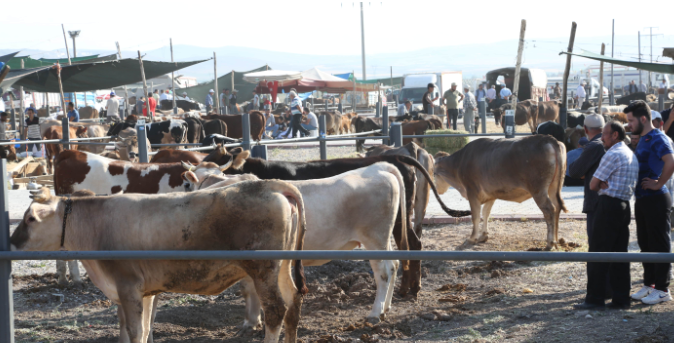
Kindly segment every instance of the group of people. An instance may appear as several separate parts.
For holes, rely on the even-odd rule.
[[[289,125],[281,124],[276,123],[276,119],[271,112],[271,106],[265,105],[265,111],[266,123],[265,134],[269,139],[294,138],[304,136],[314,137],[318,135],[318,118],[311,110],[309,104],[303,107],[302,102],[295,89],[291,89],[288,95],[289,104],[288,102],[289,110],[282,115],[289,121]]]
[[[568,172],[571,177],[584,179],[584,198],[583,211],[587,216],[587,232],[590,252],[628,252],[629,228],[632,211],[630,204],[632,197],[636,199],[634,209],[638,244],[642,252],[659,253],[671,253],[671,228],[670,215],[672,211],[671,180],[674,169],[674,151],[671,140],[663,130],[672,126],[671,116],[664,122],[661,114],[651,110],[645,101],[635,101],[624,109],[632,136],[632,142],[639,142],[630,146],[625,144],[626,130],[622,124],[614,121],[606,123],[601,115],[590,115],[585,118],[584,129],[588,138],[577,158],[569,164]],[[668,287],[671,280],[671,263],[643,263],[643,285],[637,292],[630,294],[631,280],[629,263],[587,262],[587,294],[582,304],[573,305],[578,310],[628,309],[631,305],[631,300],[637,300],[650,305],[672,300]],[[612,301],[605,305],[607,299]]]

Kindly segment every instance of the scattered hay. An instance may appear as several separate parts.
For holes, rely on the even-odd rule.
[[[452,292],[461,293],[466,291],[468,285],[459,283],[460,284],[446,284],[435,291],[439,292],[444,293]]]
[[[501,294],[505,294],[507,292],[502,288],[493,288],[491,289],[485,293],[485,296],[492,296]]]

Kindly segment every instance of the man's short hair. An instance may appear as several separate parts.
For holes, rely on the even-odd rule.
[[[612,133],[617,131],[618,135],[618,140],[620,141],[624,141],[626,136],[626,132],[623,125],[620,123],[616,121],[611,121],[607,124],[610,128]]]
[[[29,111],[34,113],[34,111],[32,107],[28,107],[26,110],[27,113]],[[70,102],[69,105],[71,104]]]
[[[148,95],[148,97],[152,97],[153,96],[151,92],[149,92]]]
[[[641,100],[636,100],[627,106],[623,111],[626,114],[631,112],[633,116],[638,118],[642,117],[646,117],[651,122],[651,109],[645,101]]]
[[[69,102],[68,105],[69,106],[75,107],[73,106],[75,106],[73,102]],[[32,111],[32,108],[28,108],[31,109]]]
[[[403,103],[406,104],[404,105],[411,104],[411,101],[408,100]]]

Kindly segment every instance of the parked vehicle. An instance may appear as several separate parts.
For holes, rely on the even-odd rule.
[[[586,78],[571,77],[570,75],[567,85],[567,96],[571,97],[575,97],[576,90],[581,81],[585,81],[590,87],[586,87],[587,98],[591,99],[598,98],[600,85],[597,79],[593,78],[588,79]],[[563,85],[563,77],[550,77],[548,80],[548,94],[551,95],[553,94],[554,87],[557,82],[559,83],[561,88]],[[604,99],[608,99],[608,87],[602,87],[603,91],[603,95]]]
[[[548,82],[548,78],[544,70],[538,69],[521,68],[520,73],[518,96],[518,101],[522,101],[531,99],[538,100],[541,96],[545,101],[549,100],[548,94],[546,90]],[[487,88],[489,88],[496,83],[496,91],[498,95],[502,87],[500,80],[497,85],[497,81],[501,76],[503,81],[509,89],[515,93],[515,90],[513,89],[515,73],[515,67],[508,67],[490,71],[486,74]]]

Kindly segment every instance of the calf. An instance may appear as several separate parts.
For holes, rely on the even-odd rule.
[[[400,214],[393,232],[396,241],[400,248],[401,235],[406,234],[411,250],[421,250],[421,242],[417,236],[412,230],[402,231],[402,220],[406,221],[405,226],[411,229],[411,212],[414,207],[415,173],[414,168],[421,170],[434,192],[438,201],[445,212],[452,216],[465,216],[471,212],[453,210],[447,207],[437,194],[435,185],[425,168],[414,159],[406,156],[392,155],[385,155],[372,157],[349,159],[338,159],[322,161],[298,162],[268,161],[256,158],[246,158],[242,166],[238,168],[230,168],[225,171],[226,174],[240,174],[251,173],[262,179],[301,180],[321,179],[334,176],[352,170],[368,166],[378,162],[387,162],[396,166],[400,172],[405,183],[406,195],[406,208],[408,212],[404,214]],[[404,295],[411,289],[412,295],[417,295],[420,289],[420,261],[411,261],[409,272],[404,272],[401,287],[399,292]],[[203,161],[211,161],[208,157]]]
[[[301,193],[305,204],[307,233],[303,247],[308,250],[351,250],[360,245],[369,250],[392,250],[390,240],[397,214],[406,212],[404,183],[398,169],[389,163],[379,162],[366,167],[354,170],[325,179],[298,181],[290,181]],[[372,323],[378,323],[390,309],[398,265],[398,261],[370,260],[377,289],[374,306],[366,319]],[[206,162],[195,167],[191,165],[183,177],[190,183],[190,189],[210,189],[228,186],[237,181],[223,176],[219,176],[220,168],[212,163]],[[246,277],[242,282],[243,292],[246,299],[246,311],[244,327],[257,327],[260,323],[260,302],[251,279]],[[325,264],[330,260],[303,260],[304,266],[316,266]],[[401,250],[408,250],[404,234]],[[251,174],[236,175],[249,179]],[[199,179],[198,174],[206,175]]]
[[[164,195],[127,194],[114,196],[64,198],[50,195],[45,187],[37,193],[10,240],[12,251],[55,251],[61,249],[77,251],[122,250],[302,250],[305,233],[305,212],[302,197],[297,188],[282,181],[245,182],[231,187],[184,194]],[[169,292],[210,295],[216,295],[247,276],[252,279],[262,300],[265,316],[265,342],[277,342],[283,323],[285,327],[285,342],[296,342],[303,294],[307,292],[302,262],[283,260],[240,261],[232,260],[88,260],[82,262],[91,280],[118,308],[120,342],[140,343],[153,342],[152,328],[157,309],[158,294]],[[165,209],[171,209],[171,216],[166,216]],[[142,218],[142,220],[125,220],[125,218]]]
[[[435,175],[439,190],[442,194],[451,186],[457,189],[461,195],[469,201],[472,213],[473,233],[462,246],[467,247],[477,243],[486,242],[488,238],[488,220],[491,209],[496,199],[520,202],[533,198],[543,213],[547,226],[547,249],[550,249],[558,243],[558,224],[561,210],[567,211],[561,193],[566,167],[566,149],[563,144],[550,137],[543,135],[536,135],[519,138],[495,140],[486,138],[474,140],[452,155],[436,155]],[[481,233],[479,227],[481,206],[482,207],[483,227]]]
[[[425,135],[427,130],[433,130],[435,127],[432,121],[420,120],[405,122],[402,125],[402,129],[403,135]],[[423,138],[403,138],[403,144],[408,144],[416,139],[422,147],[424,146],[423,142]]]

